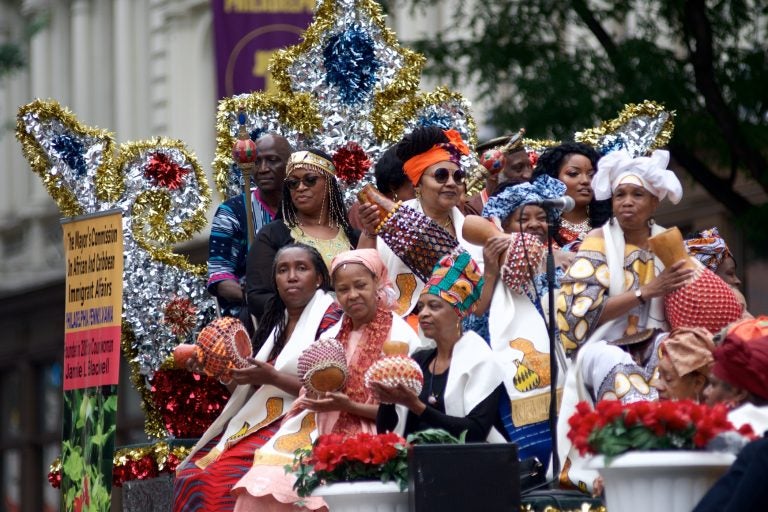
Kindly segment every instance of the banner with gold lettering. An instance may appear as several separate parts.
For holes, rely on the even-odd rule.
[[[66,272],[64,351],[64,405],[62,455],[62,510],[110,510],[113,458],[116,428],[117,388],[119,377],[122,301],[123,263],[123,237],[121,212],[117,210],[63,220]]]
[[[218,92],[219,98],[260,90],[271,92],[272,87],[269,81],[267,69],[272,54],[275,50],[297,44],[312,19],[315,0],[212,0]]]

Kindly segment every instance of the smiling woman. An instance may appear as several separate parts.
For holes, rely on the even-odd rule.
[[[456,130],[445,130],[433,126],[418,128],[404,137],[396,147],[397,157],[404,162],[403,170],[414,187],[417,198],[406,201],[403,204],[428,217],[455,238],[464,249],[469,251],[482,270],[483,264],[481,248],[471,244],[463,238],[462,231],[464,216],[458,207],[465,191],[465,172],[461,167],[461,157],[469,154],[469,149]],[[399,296],[397,310],[403,316],[411,312],[425,283],[409,269],[381,238],[374,235],[379,221],[378,206],[368,204],[360,207],[360,217],[367,235],[361,242],[361,247],[376,247],[393,276],[394,285]],[[416,237],[426,238],[425,233],[418,233]]]
[[[335,175],[335,168],[329,156],[319,150],[297,151],[292,154],[287,165],[279,218],[261,229],[248,255],[246,287],[248,306],[251,314],[258,318],[263,314],[266,304],[276,293],[271,281],[270,269],[276,252],[281,247],[290,243],[299,242],[316,248],[328,266],[335,255],[357,246],[359,233],[350,227],[342,197]]]

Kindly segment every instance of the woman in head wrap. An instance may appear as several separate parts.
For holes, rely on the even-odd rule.
[[[598,163],[599,170],[592,183],[597,200],[612,198],[613,219],[600,229],[592,231],[584,240],[576,257],[563,280],[560,294],[557,300],[557,320],[561,340],[567,351],[573,353],[589,339],[613,340],[650,328],[667,329],[663,303],[664,296],[683,286],[693,273],[682,260],[665,269],[649,248],[649,237],[664,230],[654,222],[653,216],[660,201],[668,197],[675,204],[682,198],[682,187],[674,173],[667,169],[669,155],[667,151],[657,150],[649,157],[632,158],[626,150],[619,150],[604,156]]]
[[[714,351],[714,363],[708,385],[703,392],[708,405],[723,402],[730,406],[729,419],[737,428],[745,424],[750,424],[756,433],[762,434],[768,430],[768,317],[760,316],[753,319],[745,319],[730,326],[723,341]]]
[[[568,212],[564,212],[560,218],[555,237],[559,245],[573,244],[572,251],[578,250],[578,245],[592,229],[602,226],[611,216],[610,200],[598,201],[594,196],[592,181],[595,174],[600,156],[594,148],[582,143],[568,142],[546,149],[539,157],[534,170],[533,179],[545,174],[563,182],[566,186],[565,194],[574,199],[575,203],[574,209]]]
[[[458,207],[464,188],[465,173],[460,164],[461,157],[469,154],[469,149],[456,130],[445,130],[433,126],[416,129],[397,144],[397,156],[403,163],[403,170],[415,189],[417,197],[403,203],[426,216],[458,240],[459,244],[468,251],[482,269],[482,250],[463,240],[462,231],[464,217]],[[378,206],[369,204],[360,207],[360,217],[365,228],[360,247],[376,247],[392,275],[395,288],[398,294],[397,312],[404,316],[413,310],[425,283],[413,273],[382,239],[374,234],[379,221]]]
[[[712,353],[714,349],[713,335],[705,328],[679,328],[672,331],[661,344],[661,357],[659,361],[657,376],[652,382],[658,392],[660,399],[688,400],[701,401],[703,397],[702,393],[707,383],[707,379],[714,360]]]
[[[330,157],[320,150],[311,149],[292,153],[286,167],[286,177],[283,183],[283,197],[278,218],[262,228],[248,254],[246,284],[247,299],[250,313],[260,320],[268,301],[277,293],[272,285],[270,271],[275,254],[279,248],[290,243],[298,242],[317,248],[328,267],[335,255],[356,247],[360,233],[350,227],[341,192],[335,176],[335,168]]]
[[[434,346],[412,354],[424,373],[424,386],[419,396],[404,385],[392,386],[372,383],[381,403],[398,405],[381,405],[376,423],[380,432],[395,430],[403,435],[431,428],[442,428],[456,436],[465,431],[469,442],[500,441],[505,440],[493,426],[498,416],[498,404],[502,391],[503,374],[487,344],[473,331],[462,332],[461,320],[470,311],[480,292],[482,279],[477,266],[468,253],[462,252],[445,256],[437,266],[420,295],[417,308],[420,326],[424,336],[434,341]]]
[[[691,256],[693,256],[732,287],[737,288],[742,284],[736,273],[736,262],[725,241],[720,235],[717,227],[713,227],[702,231],[695,236],[686,240],[685,243]]]
[[[336,309],[331,295],[327,293],[331,285],[328,270],[316,249],[300,244],[291,244],[280,249],[272,266],[273,283],[278,292],[269,304],[252,341],[254,357],[248,368],[232,370],[232,379],[237,384],[226,406],[179,466],[174,481],[174,511],[232,510],[235,502],[230,493],[233,485],[244,475],[253,459],[254,452],[274,434],[283,416],[291,407],[299,393],[300,385],[297,367],[299,354],[315,339],[331,325],[327,320]]]
[[[602,227],[589,233],[582,243],[576,256],[561,282],[560,292],[556,300],[556,321],[562,346],[576,361],[568,368],[558,423],[558,439],[559,457],[563,464],[560,480],[563,485],[588,488],[596,477],[596,472],[586,467],[586,460],[578,455],[565,434],[569,427],[567,422],[580,400],[591,400],[586,384],[590,366],[576,351],[585,344],[611,341],[631,336],[640,335],[651,329],[669,330],[663,307],[663,296],[683,286],[693,273],[685,268],[683,260],[665,269],[649,249],[649,237],[664,230],[654,222],[653,217],[659,202],[668,197],[675,204],[682,198],[682,186],[673,172],[667,169],[669,152],[655,150],[650,157],[633,157],[624,149],[602,156],[598,163],[598,171],[593,178],[592,187],[597,200],[611,199],[614,217]]]
[[[312,510],[325,509],[325,502],[319,498],[299,498],[293,489],[295,476],[285,474],[284,465],[292,463],[295,449],[307,447],[320,435],[329,433],[348,434],[374,431],[378,403],[364,385],[364,373],[381,356],[383,343],[389,339],[407,342],[412,349],[418,346],[419,340],[414,331],[398,316],[391,312],[391,291],[387,270],[374,249],[346,251],[334,257],[331,267],[331,276],[338,300],[344,313],[339,323],[324,333],[324,338],[336,338],[344,348],[348,367],[347,379],[342,389],[317,396],[304,389],[278,430],[266,444],[255,453],[253,467],[237,484],[232,492],[237,495],[236,511],[255,510]]]

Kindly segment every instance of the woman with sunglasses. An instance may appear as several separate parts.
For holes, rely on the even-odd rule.
[[[428,217],[456,238],[464,249],[468,251],[482,269],[482,250],[466,241],[462,235],[464,216],[458,206],[462,201],[466,173],[460,166],[460,157],[469,154],[469,149],[457,131],[432,126],[418,128],[406,136],[397,145],[397,156],[403,163],[403,170],[415,189],[416,197],[403,203]],[[377,206],[368,204],[360,207],[360,217],[363,224],[365,237],[361,238],[360,247],[376,247],[389,270],[399,295],[396,311],[404,316],[413,310],[425,283],[415,275],[382,240],[378,239],[374,233],[379,220]]]
[[[279,218],[261,229],[248,255],[246,287],[249,312],[258,319],[264,313],[266,304],[277,293],[272,284],[270,271],[276,252],[285,245],[296,242],[305,244],[317,249],[328,267],[335,255],[354,248],[358,243],[359,232],[350,227],[342,195],[335,176],[335,168],[330,157],[318,149],[291,153],[286,169]]]

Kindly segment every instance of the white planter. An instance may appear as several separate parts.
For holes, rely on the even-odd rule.
[[[336,483],[320,486],[313,492],[313,496],[322,497],[328,505],[329,512],[408,512],[408,491],[401,492],[397,483],[392,482],[384,483],[372,481],[367,481],[348,483]]]
[[[735,459],[733,454],[692,451],[639,451],[624,454],[615,458],[606,466],[602,456],[593,458],[588,465],[593,469],[597,469],[604,480],[606,503],[609,512],[646,512],[650,510],[663,510],[667,512],[690,512],[707,491],[721,475],[725,473]]]

